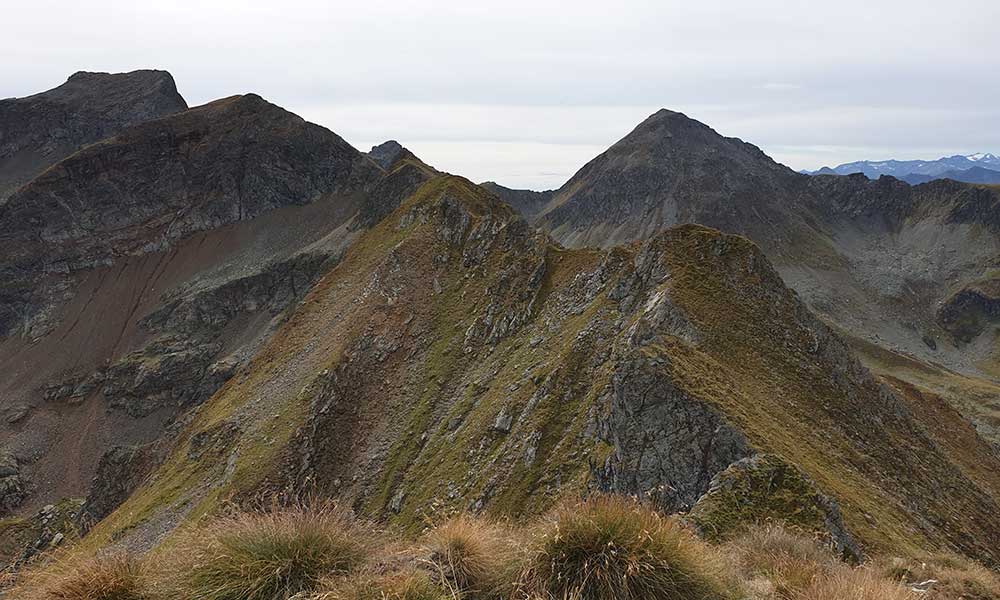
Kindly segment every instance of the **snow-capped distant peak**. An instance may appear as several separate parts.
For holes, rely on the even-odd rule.
[[[977,153],[966,156],[967,159],[977,162],[998,160],[998,157],[991,153]]]

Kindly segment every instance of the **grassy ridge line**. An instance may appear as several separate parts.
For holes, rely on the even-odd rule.
[[[951,543],[980,543],[976,521],[985,513],[981,490],[950,463],[914,415],[876,383],[835,337],[805,310],[750,241],[697,226],[678,227],[651,240],[602,253],[588,250],[565,251],[547,241],[518,238],[510,209],[464,179],[444,177],[427,184],[350,248],[341,263],[323,278],[246,371],[237,375],[197,413],[170,459],[153,480],[96,529],[93,547],[116,540],[172,511],[191,521],[218,510],[225,500],[281,483],[300,427],[310,418],[310,403],[324,392],[326,373],[343,378],[342,396],[363,412],[348,423],[365,434],[368,453],[348,448],[317,472],[324,494],[337,495],[339,475],[357,473],[362,480],[348,489],[368,515],[387,518],[408,531],[417,532],[428,518],[459,511],[479,503],[497,513],[517,516],[542,513],[561,499],[588,490],[590,466],[611,451],[588,431],[594,413],[604,410],[613,388],[610,376],[647,299],[664,291],[697,331],[697,344],[660,330],[640,351],[662,358],[662,377],[692,397],[720,408],[747,436],[755,448],[774,453],[801,469],[841,503],[849,526],[873,549],[913,553]],[[524,324],[494,341],[468,341],[495,303],[517,300],[534,259],[544,261],[544,275]],[[670,276],[650,290],[635,282],[633,307],[609,299],[608,290],[629,282],[639,261],[660,260]],[[397,334],[402,324],[407,331],[393,357],[378,363],[370,344]],[[448,215],[469,219],[461,231],[446,228]],[[195,438],[209,440],[208,451],[189,453]],[[506,431],[494,426],[503,413],[511,419]],[[503,316],[526,307],[501,305]],[[940,495],[921,488],[924,484],[940,487]]]

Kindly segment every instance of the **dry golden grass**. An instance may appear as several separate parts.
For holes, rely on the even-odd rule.
[[[54,561],[45,568],[36,572],[26,574],[18,588],[11,592],[10,597],[25,600],[150,600],[154,598],[149,586],[146,569],[140,561],[128,554],[118,553],[83,560],[69,555]]]
[[[802,593],[837,565],[834,555],[813,540],[773,525],[753,528],[742,537],[726,546],[726,554],[737,566],[742,577],[748,584],[757,598],[790,598]]]
[[[923,597],[933,600],[1000,600],[1000,573],[991,570],[973,561],[953,555],[935,555],[919,560],[892,559],[879,561],[878,566],[883,575],[890,579],[903,582],[908,585],[926,588],[927,592]],[[920,586],[921,582],[927,585]]]
[[[533,549],[522,583],[524,593],[532,597],[551,599],[680,600],[709,600],[735,597],[735,584],[727,579],[724,564],[715,550],[696,538],[675,520],[665,518],[633,501],[617,497],[597,497],[582,504],[558,509],[547,519],[547,526],[533,542]]]
[[[599,496],[581,503],[563,505],[538,522],[518,530],[473,516],[457,516],[428,531],[421,538],[382,543],[381,536],[334,510],[287,509],[230,516],[187,530],[167,551],[172,559],[144,563],[123,553],[82,560],[68,553],[55,557],[38,570],[22,574],[20,585],[5,597],[24,600],[736,600],[1000,600],[1000,574],[958,556],[940,555],[918,560],[877,560],[855,568],[838,560],[828,547],[811,538],[774,525],[759,526],[723,546],[712,546],[694,536],[685,526],[627,498]]]
[[[219,519],[203,527],[192,527],[183,532],[171,550],[174,560],[158,572],[161,578],[160,588],[167,598],[209,600],[285,600],[296,594],[315,590],[324,577],[345,574],[363,565],[369,557],[372,535],[351,518],[335,510],[294,508],[262,513],[247,513]]]
[[[380,575],[365,572],[346,577],[329,580],[325,583],[323,591],[296,596],[294,600],[449,600],[460,597],[445,590],[433,582],[429,574],[423,571],[409,569],[403,571]]]
[[[845,566],[840,566],[821,578],[817,579],[801,593],[795,596],[796,600],[914,600],[921,596],[898,583],[890,580],[867,568],[852,568]]]
[[[434,528],[424,538],[423,543],[427,560],[437,577],[454,595],[466,598],[499,598],[510,593],[511,583],[517,576],[519,553],[509,531],[498,524],[466,515],[461,515],[453,518]]]

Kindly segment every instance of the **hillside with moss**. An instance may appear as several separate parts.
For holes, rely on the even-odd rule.
[[[356,512],[415,533],[429,520],[464,511],[518,517],[541,513],[564,499],[599,490],[634,495],[667,512],[688,512],[709,491],[716,476],[741,460],[765,453],[808,478],[784,505],[822,511],[815,528],[869,553],[948,550],[997,563],[998,458],[957,413],[943,408],[930,415],[913,397],[872,376],[839,337],[809,313],[757,248],[746,239],[695,225],[672,229],[643,242],[604,251],[561,249],[485,191],[461,178],[445,176],[433,179],[351,246],[337,265],[319,279],[290,317],[253,359],[194,413],[164,462],[124,504],[92,530],[83,543],[96,547],[108,543],[141,548],[169,541],[172,528],[214,513],[226,502],[250,502],[262,492],[292,498],[331,497],[353,506]],[[763,510],[741,517],[749,523],[781,516]],[[966,444],[950,443],[954,431],[966,432]]]

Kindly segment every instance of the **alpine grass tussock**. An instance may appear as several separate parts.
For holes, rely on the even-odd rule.
[[[802,593],[796,596],[796,600],[915,600],[921,596],[896,582],[881,577],[873,571],[865,568],[850,568],[843,565],[825,577],[817,579]]]
[[[451,519],[430,531],[425,537],[424,543],[428,561],[437,578],[455,595],[478,598],[500,598],[510,594],[510,583],[516,576],[516,566],[517,553],[509,533],[502,527],[484,520],[463,515]]]
[[[924,597],[934,600],[1000,600],[1000,574],[966,558],[954,555],[945,554],[925,557],[921,560],[906,560],[898,558],[879,561],[882,574],[889,579],[900,582],[907,587],[925,592]]]
[[[368,556],[370,534],[348,517],[334,510],[317,510],[296,508],[263,513],[243,514],[218,520],[206,527],[193,527],[184,533],[170,551],[177,560],[164,575],[165,594],[171,598],[194,600],[284,600],[298,593],[313,591],[324,577],[345,574],[363,564]]]
[[[755,598],[796,598],[803,594],[816,580],[824,578],[828,572],[839,565],[833,553],[811,539],[774,525],[766,525],[751,529],[743,536],[725,547],[725,553],[735,564],[746,586]]]
[[[77,557],[66,556],[53,562],[45,569],[25,576],[20,586],[12,592],[10,597],[25,600],[155,600],[150,588],[146,569],[140,561],[128,554],[120,553],[81,560]]]
[[[967,559],[948,554],[908,559],[883,557],[855,566],[841,561],[830,546],[793,530],[772,524],[755,526],[733,541],[716,546],[700,539],[677,518],[662,516],[647,506],[623,497],[599,496],[579,503],[562,505],[543,518],[517,527],[470,515],[456,515],[416,537],[390,537],[387,532],[374,530],[335,510],[292,508],[219,517],[203,526],[192,526],[144,559],[121,553],[84,559],[78,554],[61,553],[20,574],[18,585],[2,598],[21,600],[916,600],[1000,600],[999,574]]]
[[[545,530],[537,540],[524,576],[523,588],[530,597],[558,600],[616,599],[621,600],[705,600],[734,598],[733,587],[727,580],[723,564],[715,551],[674,520],[665,518],[631,500],[614,497],[600,497],[578,506],[560,508],[552,514]]]

